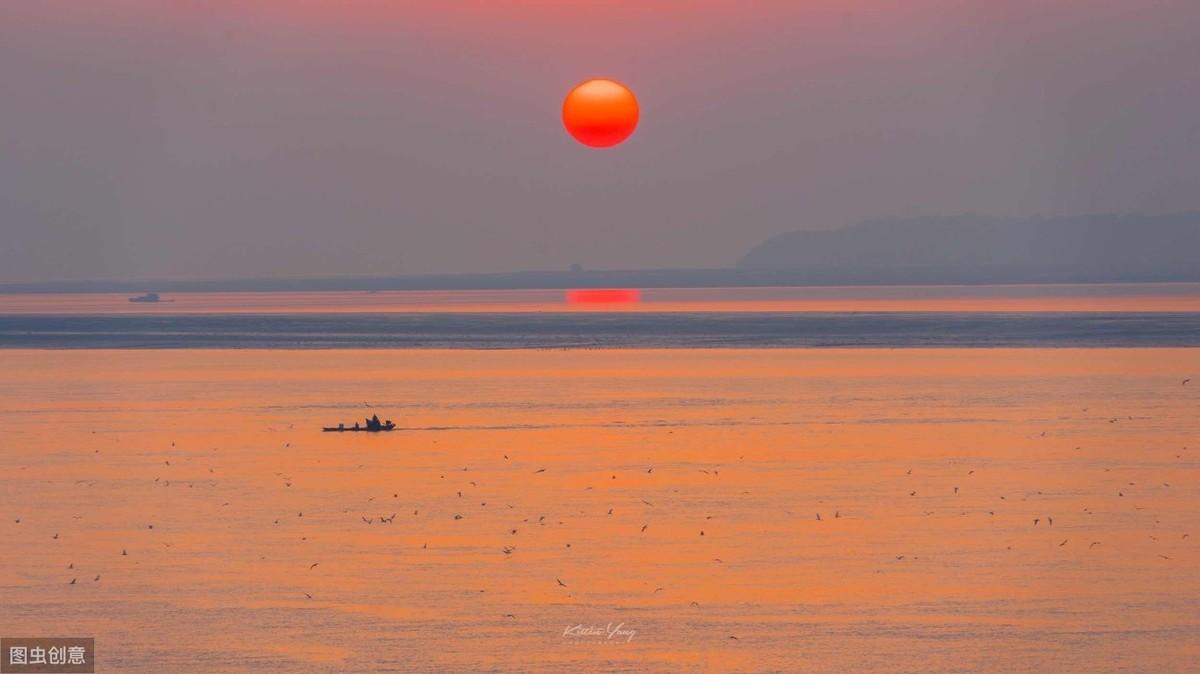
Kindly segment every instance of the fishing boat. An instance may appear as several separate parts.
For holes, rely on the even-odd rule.
[[[386,432],[395,430],[397,426],[393,423],[382,424],[378,427],[370,428],[359,425],[347,427],[342,424],[336,427],[323,427],[323,432]]]
[[[323,427],[323,432],[386,432],[395,430],[396,426],[391,420],[381,422],[376,415],[366,421],[365,425],[357,422],[352,426],[348,426],[341,424],[335,427]]]

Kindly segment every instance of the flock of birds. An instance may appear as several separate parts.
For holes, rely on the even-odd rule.
[[[370,513],[358,515],[362,524],[367,526],[392,525],[399,515],[399,511],[388,514]],[[535,518],[524,518],[506,527],[506,532],[509,537],[516,537],[525,526],[547,526],[546,515]],[[1041,527],[1052,528],[1056,525],[1054,516],[1042,515],[1032,518],[1030,526],[1036,528]],[[275,472],[274,476],[279,479],[284,489],[291,489],[296,481],[283,472]],[[512,558],[518,551],[518,546],[514,544],[505,544],[500,547],[499,552],[503,557]],[[834,510],[831,518],[819,512],[814,513],[814,520],[823,522],[829,519],[843,519],[842,510]],[[712,466],[708,468],[694,469],[715,479],[720,477],[720,466]],[[1137,486],[1135,482],[1129,482],[1115,493],[1117,498],[1124,498],[1126,488],[1133,488]],[[465,502],[466,498],[462,489],[452,489],[455,495],[453,502]],[[557,588],[571,588],[570,584],[557,575],[553,580]],[[173,481],[156,476],[153,481],[163,487],[170,487]],[[904,492],[910,497],[917,497],[923,490],[904,487]],[[71,573],[66,585],[76,585],[81,577],[76,573]],[[637,534],[645,534],[651,526],[651,522],[644,522],[637,529]],[[547,473],[548,469],[543,466],[531,471],[531,476],[536,477]],[[191,487],[204,482],[195,480],[175,480]],[[1057,543],[1057,547],[1066,547],[1071,541],[1069,535]],[[315,571],[320,565],[320,561],[315,561],[307,566],[308,571]],[[695,530],[698,537],[706,537],[706,531],[702,525]],[[1093,540],[1088,543],[1088,549],[1102,545],[1102,541]],[[655,466],[649,466],[644,468],[647,475],[655,475]],[[90,578],[93,583],[101,582],[102,574],[97,573]],[[454,512],[453,521],[463,520],[465,516],[460,512]],[[480,486],[476,480],[468,480],[464,483],[472,488]],[[95,480],[77,480],[76,484],[94,485]],[[654,503],[643,498],[639,502],[650,508],[654,508]],[[164,469],[173,467],[170,459],[164,459],[163,463]],[[976,474],[976,470],[972,469],[965,472],[967,480]],[[898,561],[909,559],[908,555],[900,554],[893,557]],[[412,517],[420,517],[421,508],[412,509]],[[960,495],[960,486],[954,485],[951,494]],[[121,548],[120,556],[126,557],[130,556],[127,548]],[[662,586],[656,586],[651,593],[658,593],[667,589]],[[305,600],[314,600],[314,595],[309,592],[304,592]],[[209,479],[206,484],[213,487],[218,484],[217,479]],[[149,523],[145,525],[145,531],[154,531],[154,523]],[[50,538],[55,541],[60,540],[60,532],[54,532]],[[617,507],[609,507],[606,516],[613,516]],[[77,571],[73,561],[66,566],[68,571]],[[1084,508],[1083,513],[1088,516],[1096,514],[1089,508]],[[910,467],[905,473],[905,477],[913,477],[913,471]],[[1172,559],[1167,554],[1157,554],[1161,559],[1168,560]],[[1117,423],[1119,417],[1107,418],[1108,423]],[[17,517],[13,520],[16,525],[22,525],[22,518]],[[1189,539],[1189,533],[1181,533],[1180,540]],[[516,619],[516,614],[506,613],[505,618]],[[488,507],[488,501],[481,501],[479,507],[484,508]],[[304,511],[297,511],[296,518],[304,518]],[[924,510],[924,516],[933,515],[935,511]],[[1022,500],[1033,494],[1043,495],[1039,490],[1026,495]],[[1007,495],[998,495],[998,500],[1007,501]],[[611,473],[611,480],[618,480],[618,473]],[[1181,385],[1186,386],[1192,379],[1183,379]],[[718,557],[711,560],[715,563],[725,563]],[[987,510],[988,515],[995,516],[996,510]],[[510,462],[510,457],[505,453],[502,460]],[[1169,488],[1170,484],[1163,481],[1161,488]],[[1158,537],[1149,534],[1150,540],[1159,541]],[[392,493],[392,499],[399,499],[399,493]],[[367,498],[368,503],[375,502],[375,496]],[[689,605],[699,607],[699,602],[691,601]],[[282,520],[275,518],[273,523],[278,526]],[[171,542],[161,542],[166,547],[171,547]],[[1177,459],[1184,457],[1182,452],[1175,455]],[[469,472],[469,467],[463,467],[461,472]],[[208,473],[214,473],[215,469],[209,466]],[[1038,437],[1042,438],[1046,437],[1046,432],[1042,432]],[[230,506],[230,502],[223,502],[222,507]],[[450,508],[456,511],[464,511],[464,508]],[[424,543],[421,549],[428,549],[428,543]],[[738,636],[730,635],[729,639],[737,640]],[[706,515],[705,520],[711,520],[714,516]],[[571,548],[572,544],[568,541],[564,547]],[[1142,506],[1133,506],[1137,510],[1144,510]],[[507,505],[508,510],[514,509],[514,505]],[[441,474],[440,479],[445,480],[447,475]],[[784,511],[789,515],[794,515],[793,511]],[[593,486],[587,486],[586,490],[592,490]],[[81,515],[74,515],[75,519],[80,519]],[[170,446],[175,447],[176,442],[172,442]],[[291,447],[289,442],[284,447]],[[913,556],[914,561],[920,557]],[[738,458],[744,461],[744,456]],[[1089,411],[1084,407],[1083,412]],[[300,539],[307,540],[307,536]],[[343,511],[348,513],[349,509]]]

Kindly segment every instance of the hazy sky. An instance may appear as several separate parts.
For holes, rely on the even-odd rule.
[[[753,245],[779,231],[839,227],[868,217],[973,211],[1004,215],[1200,209],[1200,3],[1195,0],[677,0],[392,0],[156,0],[6,0],[0,4],[0,282],[63,279],[191,278],[411,273],[561,268],[575,262],[595,268],[730,266]],[[560,101],[571,86],[594,75],[614,77],[634,88],[643,110],[636,136],[613,151],[584,150],[559,125]]]

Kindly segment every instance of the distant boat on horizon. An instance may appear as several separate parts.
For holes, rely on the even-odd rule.
[[[149,292],[142,295],[128,298],[128,302],[139,303],[157,303],[162,301],[158,293],[154,292]]]

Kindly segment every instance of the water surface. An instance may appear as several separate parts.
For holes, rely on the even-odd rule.
[[[1181,380],[1200,373],[1198,349],[861,349],[412,350],[0,350],[0,534],[0,634],[95,635],[103,671],[745,671],[1195,671],[1200,668],[1200,460],[1200,389]],[[318,427],[373,413],[396,419],[404,430],[386,435],[322,434]],[[563,636],[566,627],[614,623],[637,632],[628,642]]]

